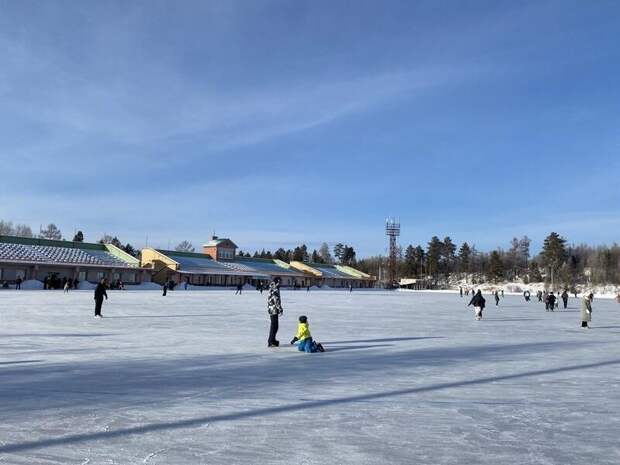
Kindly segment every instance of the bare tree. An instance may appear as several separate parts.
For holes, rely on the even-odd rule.
[[[62,235],[60,230],[54,223],[49,223],[46,228],[41,230],[39,237],[44,239],[57,240],[62,240]]]
[[[15,236],[30,238],[34,237],[33,236],[33,233],[31,228],[27,225],[23,224],[18,224],[15,226],[15,230],[14,232]]]
[[[195,249],[190,241],[184,240],[175,247],[175,251],[182,252],[193,252],[196,250]]]
[[[0,220],[0,235],[14,235],[14,230],[13,223],[9,221]]]

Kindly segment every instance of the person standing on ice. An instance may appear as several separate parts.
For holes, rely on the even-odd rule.
[[[563,303],[564,310],[565,309],[567,309],[568,300],[569,296],[568,292],[566,289],[562,292],[561,296]]]
[[[547,310],[554,311],[555,306],[557,298],[556,297],[553,292],[551,292],[547,295],[546,302],[547,306]]]
[[[166,296],[167,295],[168,285],[168,280],[166,280],[163,285],[162,290],[163,291],[162,296]]]
[[[459,287],[459,291],[461,299],[463,296],[463,288],[461,287]]]
[[[474,305],[475,313],[476,320],[481,320],[483,309],[484,311],[486,301],[482,295],[481,290],[478,290],[476,294],[472,298],[468,306]]]
[[[108,298],[106,290],[106,280],[105,278],[100,281],[95,289],[94,293],[95,307],[95,318],[102,318],[101,312],[104,296],[107,301]]]
[[[496,306],[499,306],[500,298],[499,293],[500,292],[496,290],[494,294],[494,295]]]
[[[581,312],[582,328],[589,328],[588,322],[591,322],[592,305],[593,293],[588,293],[590,294],[585,294],[582,300]]]
[[[283,313],[280,294],[280,278],[276,276],[269,286],[269,293],[267,302],[268,308],[268,312],[270,316],[270,330],[268,340],[268,347],[279,347],[279,342],[276,338],[279,325],[279,318]]]

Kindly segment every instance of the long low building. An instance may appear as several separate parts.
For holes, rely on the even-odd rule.
[[[111,244],[88,243],[7,236],[0,236],[0,282],[14,284],[18,279],[23,281],[34,280],[45,282],[58,282],[64,279],[95,283],[106,277],[111,283],[120,280],[128,284],[136,284],[150,280],[150,270],[141,268],[139,260]]]
[[[350,267],[343,266],[296,262],[288,263],[275,259],[263,259],[236,256],[237,246],[229,239],[213,237],[211,241],[203,246],[203,253],[183,252],[149,248],[143,249],[141,255],[141,266],[152,270],[152,281],[159,283],[172,281],[178,284],[185,283],[201,286],[234,286],[240,284],[248,284],[255,286],[261,283],[265,284],[276,277],[280,277],[283,287],[327,286],[332,287],[373,287],[377,279]]]
[[[351,287],[358,288],[370,288],[375,286],[376,282],[376,278],[353,268],[349,266],[339,265],[333,265],[293,261],[289,266],[312,274],[317,282],[322,286],[326,286],[336,288],[347,288]]]

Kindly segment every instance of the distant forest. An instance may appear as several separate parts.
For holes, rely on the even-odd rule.
[[[466,241],[458,247],[448,236],[441,240],[435,235],[424,247],[411,245],[399,250],[398,270],[400,277],[420,278],[429,277],[446,285],[456,280],[466,280],[474,285],[485,282],[509,282],[538,283],[543,282],[572,289],[579,284],[620,284],[620,246],[614,243],[612,246],[568,245],[567,240],[554,231],[545,238],[541,252],[533,258],[530,253],[531,240],[527,236],[512,239],[508,250],[499,249],[488,252],[479,251]],[[356,265],[360,270],[376,275],[381,270],[387,270],[387,257],[377,256],[359,260]]]

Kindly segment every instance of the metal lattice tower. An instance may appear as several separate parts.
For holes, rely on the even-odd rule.
[[[389,287],[393,287],[396,286],[397,280],[397,265],[398,267],[397,258],[398,252],[396,239],[400,234],[400,222],[394,218],[388,218],[386,221],[386,234],[389,238],[389,252],[388,275],[389,282],[388,283]]]

